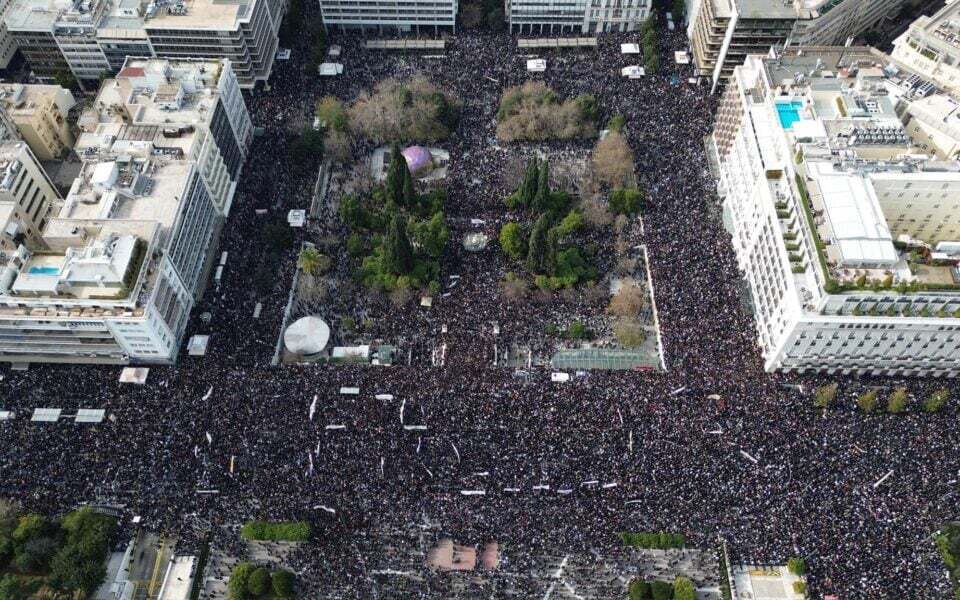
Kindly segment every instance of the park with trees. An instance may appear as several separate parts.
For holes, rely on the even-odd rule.
[[[0,506],[0,597],[4,600],[18,600],[36,597],[58,597],[62,593],[70,597],[89,597],[106,576],[106,558],[117,524],[113,518],[96,512],[89,508],[81,508],[58,518],[34,513],[22,512],[17,505],[4,501]]]

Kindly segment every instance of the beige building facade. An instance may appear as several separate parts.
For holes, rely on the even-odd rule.
[[[0,251],[6,254],[12,253],[22,243],[43,249],[42,231],[52,212],[58,207],[61,198],[26,143],[19,141],[0,142]]]
[[[11,120],[16,126],[22,139],[26,142],[39,160],[46,161],[60,158],[73,147],[74,138],[67,120],[69,111],[76,103],[70,91],[55,85],[0,84],[0,103]]]

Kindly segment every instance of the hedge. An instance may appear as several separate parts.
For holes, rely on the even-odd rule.
[[[643,532],[637,533],[622,532],[620,536],[625,546],[637,548],[654,549],[682,548],[685,543],[685,539],[683,535],[679,534],[662,532],[654,533]]]
[[[300,542],[309,540],[311,529],[309,523],[303,522],[271,522],[254,520],[246,522],[241,529],[241,536],[247,540],[270,541],[287,541]]]

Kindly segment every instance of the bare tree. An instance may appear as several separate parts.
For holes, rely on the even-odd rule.
[[[350,159],[352,154],[351,142],[348,133],[344,131],[333,130],[329,130],[326,134],[323,141],[324,155],[335,163],[344,163]]]
[[[636,268],[637,263],[637,259],[626,257],[624,257],[617,260],[615,267],[616,275],[623,276],[631,275]]]
[[[566,287],[560,291],[559,295],[562,301],[566,303],[574,303],[577,299],[577,291],[572,287]]]
[[[636,284],[623,284],[611,300],[607,310],[610,314],[621,317],[634,317],[639,314],[645,303],[645,295],[642,289]]]
[[[527,295],[529,287],[528,283],[522,278],[517,276],[513,273],[508,273],[506,277],[502,280],[500,284],[502,296],[509,302],[514,303],[520,301]]]
[[[413,296],[412,291],[407,287],[401,287],[399,286],[391,292],[389,297],[392,304],[396,307],[402,307],[410,303]]]
[[[596,144],[593,154],[593,165],[594,171],[601,180],[611,187],[624,187],[634,182],[634,155],[623,135],[616,133],[610,133]]]
[[[608,225],[612,222],[613,216],[608,207],[607,203],[599,197],[595,197],[586,200],[581,203],[581,209],[584,219],[591,225],[597,227],[604,227]]]
[[[592,305],[600,302],[606,299],[609,293],[608,288],[599,283],[594,283],[587,286],[584,290],[586,301]]]

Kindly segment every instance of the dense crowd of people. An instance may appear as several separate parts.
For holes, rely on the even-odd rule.
[[[179,535],[184,550],[211,532],[215,538],[249,518],[305,519],[314,524],[317,540],[295,563],[306,599],[334,581],[349,597],[370,598],[376,586],[358,541],[380,527],[432,520],[461,543],[495,540],[512,556],[552,549],[581,552],[617,546],[619,531],[682,532],[692,545],[712,549],[725,538],[736,561],[780,562],[801,555],[811,567],[811,590],[847,598],[944,598],[950,588],[929,536],[945,520],[957,517],[960,458],[955,406],[941,413],[865,417],[848,406],[858,387],[891,382],[843,381],[841,408],[820,412],[810,402],[813,388],[833,379],[779,377],[763,372],[730,243],[720,221],[712,182],[706,173],[703,140],[712,127],[714,100],[703,86],[686,83],[691,70],[672,65],[672,52],[685,44],[681,33],[661,32],[664,72],[637,81],[622,78],[619,69],[633,61],[618,46],[636,35],[604,35],[597,50],[536,52],[549,64],[545,75],[526,74],[523,52],[508,35],[468,34],[450,37],[442,58],[367,52],[358,37],[334,37],[343,48],[344,75],[319,79],[305,75],[303,49],[276,67],[269,88],[249,95],[248,107],[259,128],[221,245],[231,255],[219,289],[211,288],[195,313],[211,312],[209,324],[195,317],[188,333],[211,333],[211,351],[202,358],[182,356],[177,367],[152,368],[146,386],[121,385],[116,367],[35,365],[26,372],[2,371],[0,409],[17,411],[17,419],[0,423],[0,496],[15,497],[32,510],[59,512],[88,501],[121,505],[147,527]],[[316,171],[296,173],[283,160],[297,123],[310,123],[316,99],[329,94],[348,101],[384,77],[424,73],[464,102],[460,124],[449,142],[448,213],[455,232],[443,274],[459,273],[462,283],[427,316],[399,310],[391,317],[450,348],[445,367],[269,366],[296,258],[294,249],[284,256],[273,293],[259,297],[250,287],[250,272],[260,258],[262,230],[271,216],[308,205]],[[603,122],[617,112],[625,117],[639,177],[652,198],[643,215],[667,369],[664,373],[593,371],[553,384],[547,370],[518,371],[491,366],[491,320],[532,332],[558,308],[533,305],[505,308],[495,288],[502,273],[454,247],[472,219],[502,222],[504,150],[494,137],[496,107],[503,88],[540,77],[563,98],[587,92],[597,97]],[[106,408],[110,418],[97,425],[29,423],[29,410],[43,406]],[[592,141],[542,144],[556,154],[586,152]],[[918,398],[940,383],[912,381],[906,383]],[[343,386],[360,388],[356,396],[339,393]],[[255,303],[263,302],[260,319],[252,319]]]

